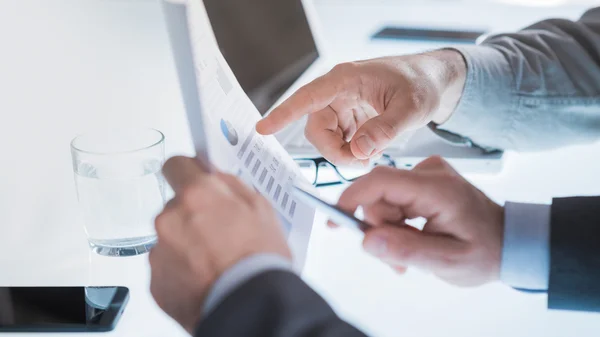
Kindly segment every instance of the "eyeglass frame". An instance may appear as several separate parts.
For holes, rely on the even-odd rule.
[[[292,158],[296,161],[312,161],[315,165],[315,178],[311,185],[318,187],[323,187],[334,186],[346,183],[350,183],[361,177],[361,176],[352,179],[348,179],[338,170],[337,166],[332,163],[323,157],[319,157],[313,158],[301,157],[303,158]],[[329,166],[334,169],[334,171],[340,180],[336,181],[322,183],[318,183],[319,171],[319,166]],[[386,154],[382,154],[381,158],[385,158],[387,162],[386,166],[397,168],[396,162],[394,161],[392,157]],[[376,162],[374,166],[380,166]]]

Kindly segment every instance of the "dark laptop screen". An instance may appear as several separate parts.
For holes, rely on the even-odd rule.
[[[265,113],[276,101],[318,57],[318,53],[301,0],[203,0],[221,51],[241,85],[262,115]]]

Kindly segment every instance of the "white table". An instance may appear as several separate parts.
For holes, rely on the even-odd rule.
[[[84,1],[23,1],[0,2],[0,39],[4,46],[0,59],[0,112],[4,121],[0,135],[3,162],[0,171],[0,285],[123,285],[131,288],[131,300],[116,330],[105,336],[185,336],[184,332],[156,307],[148,292],[149,272],[146,256],[130,258],[104,258],[89,253],[77,206],[68,142],[77,134],[93,128],[114,125],[155,127],[166,133],[168,154],[190,153],[189,138],[168,48],[156,49],[156,38],[166,45],[166,36],[158,7],[152,2],[105,2],[101,10]],[[545,296],[523,294],[498,284],[467,290],[448,286],[428,275],[412,270],[401,278],[361,251],[358,237],[353,232],[328,230],[323,224],[321,215],[314,227],[303,277],[329,301],[340,315],[375,336],[571,336],[576,326],[578,336],[596,336],[600,323],[598,315],[546,311]],[[475,184],[498,201],[548,202],[552,196],[600,194],[597,174],[600,170],[599,145],[568,148],[558,151],[535,154],[507,154],[505,171],[497,175],[468,176]],[[332,17],[338,12],[329,3],[321,9],[322,15]],[[324,194],[333,200],[341,190],[332,188]],[[65,48],[72,43],[88,43],[81,50]],[[349,27],[351,15],[339,18],[342,26]],[[111,34],[118,37],[119,48],[105,38]],[[340,32],[330,28],[328,35],[334,37]],[[350,53],[354,47],[340,47],[341,51]],[[88,63],[98,65],[91,70]]]

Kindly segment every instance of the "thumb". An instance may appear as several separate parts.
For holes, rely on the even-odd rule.
[[[467,244],[454,237],[431,234],[409,228],[386,226],[367,231],[363,242],[363,246],[366,251],[391,265],[413,266],[428,270],[434,270],[447,267],[451,264],[458,262],[467,248]]]
[[[392,140],[404,129],[408,121],[392,116],[388,113],[374,117],[367,121],[360,127],[352,138],[350,145],[351,145],[351,150],[354,156],[359,159],[367,159],[385,149]]]

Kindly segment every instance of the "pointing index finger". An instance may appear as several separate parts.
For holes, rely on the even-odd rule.
[[[283,129],[288,125],[304,116],[321,110],[333,102],[338,92],[338,84],[333,76],[327,74],[318,78],[301,88],[278,107],[273,110],[267,117],[257,123],[256,130],[260,133],[266,135],[275,133]]]

